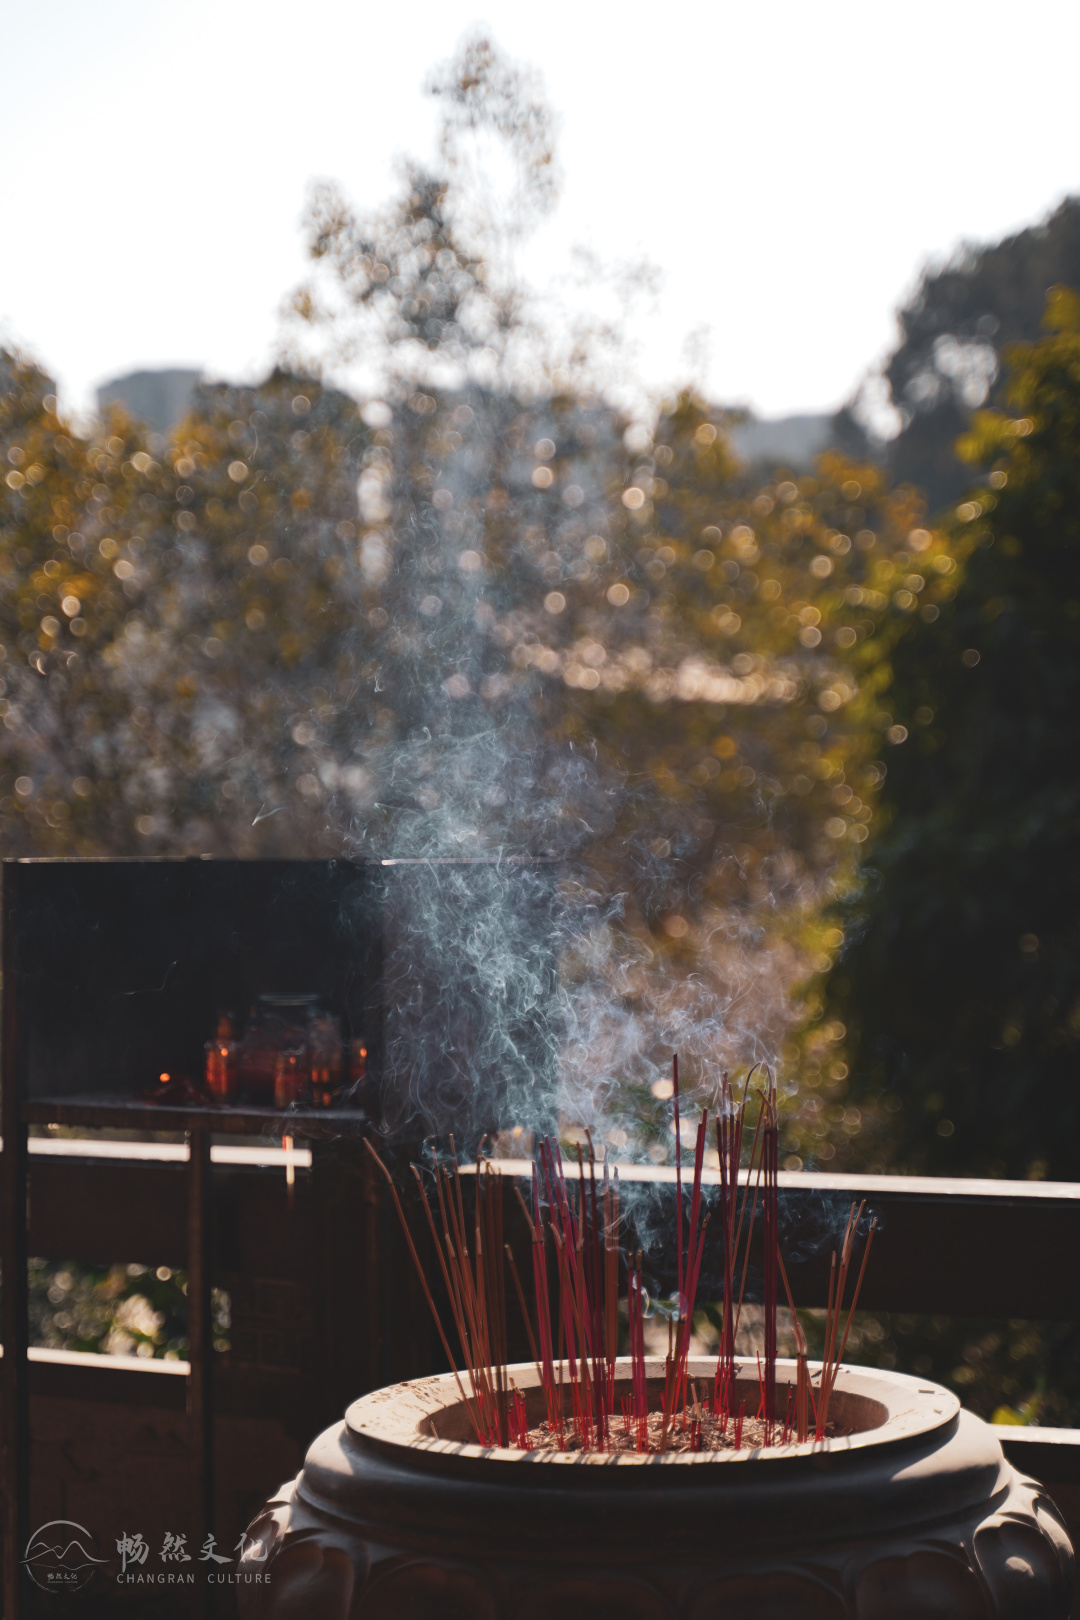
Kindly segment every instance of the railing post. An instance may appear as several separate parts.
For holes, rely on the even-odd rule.
[[[28,1371],[27,1251],[28,1247],[28,1165],[27,1128],[21,1118],[21,1099],[17,1083],[15,969],[16,931],[14,925],[15,897],[12,866],[5,864],[0,881],[0,914],[2,921],[3,1010],[0,1127],[3,1135],[0,1258],[2,1265],[2,1383],[3,1591],[4,1620],[23,1620],[25,1582],[22,1561],[29,1540],[30,1442]]]
[[[211,1181],[210,1132],[197,1128],[189,1131],[188,1276],[188,1328],[190,1368],[187,1385],[187,1411],[191,1482],[191,1555],[196,1557],[206,1535],[214,1530],[214,1473],[212,1375],[213,1345],[210,1262],[211,1236]],[[204,1567],[198,1565],[193,1613],[200,1620],[212,1611],[212,1596],[204,1578]]]

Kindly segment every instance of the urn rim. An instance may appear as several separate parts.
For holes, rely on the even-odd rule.
[[[352,1402],[344,1416],[351,1440],[388,1456],[427,1454],[445,1459],[480,1460],[498,1467],[576,1469],[702,1468],[710,1470],[766,1463],[773,1479],[776,1469],[826,1454],[835,1459],[922,1440],[954,1423],[961,1409],[959,1399],[949,1390],[926,1379],[884,1369],[843,1365],[837,1375],[833,1400],[842,1411],[847,1403],[877,1421],[852,1433],[769,1448],[656,1454],[541,1451],[482,1446],[474,1441],[439,1436],[439,1420],[462,1410],[461,1394],[452,1372],[386,1386]],[[523,1394],[539,1389],[540,1381],[534,1362],[512,1365],[507,1371]],[[715,1373],[715,1358],[691,1358],[687,1364],[690,1379],[711,1381]],[[781,1389],[795,1382],[797,1362],[779,1358],[775,1375]],[[752,1359],[740,1357],[735,1359],[740,1378],[757,1386],[757,1365]],[[647,1357],[646,1372],[649,1380],[663,1380],[664,1360]],[[631,1361],[625,1356],[616,1362],[616,1380],[629,1382]]]

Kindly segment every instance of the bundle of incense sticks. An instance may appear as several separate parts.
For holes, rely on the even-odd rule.
[[[816,1410],[815,1439],[823,1439],[826,1434],[829,1406],[861,1287],[877,1219],[872,1219],[842,1339],[838,1351],[836,1345],[849,1267],[851,1262],[856,1234],[865,1206],[864,1200],[856,1209],[855,1203],[851,1207],[838,1262],[835,1250],[832,1259],[822,1367]]]
[[[453,1151],[434,1167],[434,1187],[412,1166],[463,1364],[460,1372],[393,1180],[369,1140],[366,1146],[387,1180],[416,1270],[479,1445],[532,1449],[525,1401],[507,1371],[506,1274],[511,1279],[541,1388],[548,1430],[561,1449],[624,1450],[629,1436],[637,1451],[668,1450],[677,1436],[695,1450],[701,1447],[704,1412],[718,1418],[723,1436],[731,1419],[736,1449],[741,1445],[745,1411],[745,1382],[740,1392],[735,1351],[759,1200],[762,1204],[764,1353],[757,1361],[760,1396],[757,1412],[766,1447],[787,1442],[826,1438],[830,1403],[860,1290],[876,1223],[872,1222],[842,1335],[840,1329],[848,1275],[864,1206],[852,1206],[838,1258],[833,1256],[822,1366],[815,1400],[803,1331],[795,1311],[779,1245],[778,1099],[770,1076],[754,1093],[759,1105],[746,1175],[741,1175],[744,1127],[754,1070],[737,1101],[725,1073],[715,1131],[720,1168],[720,1227],[724,1285],[721,1338],[712,1393],[688,1389],[687,1367],[709,1214],[703,1214],[702,1182],[709,1121],[706,1110],[697,1128],[688,1210],[683,1195],[678,1059],[673,1063],[673,1106],[676,1148],[676,1295],[670,1315],[662,1394],[650,1408],[644,1325],[650,1302],[643,1282],[641,1252],[624,1256],[619,1246],[620,1196],[618,1173],[577,1148],[577,1176],[568,1184],[558,1143],[544,1138],[532,1167],[530,1200],[515,1186],[529,1235],[532,1264],[532,1305],[503,1228],[503,1178],[478,1151],[475,1167],[473,1218],[467,1219],[460,1166]],[[778,1272],[791,1309],[797,1346],[797,1383],[778,1424],[776,1389]],[[631,1373],[628,1392],[616,1398],[620,1274],[625,1271]]]
[[[720,1111],[716,1126],[717,1149],[720,1163],[724,1290],[721,1338],[713,1397],[714,1410],[736,1417],[736,1345],[750,1257],[750,1237],[754,1226],[765,1159],[760,1150],[763,1130],[768,1117],[768,1103],[763,1096],[751,1148],[749,1169],[740,1200],[739,1183],[746,1106],[755,1069],[749,1072],[741,1101],[736,1100],[726,1074],[722,1077]],[[775,1224],[778,1216],[778,1187],[775,1176],[765,1189],[766,1201],[774,1201],[769,1224]],[[752,1188],[753,1198],[748,1223],[745,1217]],[[740,1250],[743,1257],[741,1272],[738,1263]],[[734,1280],[739,1274],[738,1296]]]

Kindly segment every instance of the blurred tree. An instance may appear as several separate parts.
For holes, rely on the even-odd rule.
[[[659,1023],[693,1041],[695,1019],[712,1035],[712,1056],[733,1066],[777,1053],[795,1015],[790,990],[811,969],[830,962],[843,934],[823,913],[827,898],[853,881],[857,852],[867,836],[895,720],[880,702],[890,644],[912,613],[938,614],[954,566],[943,539],[920,527],[921,503],[911,490],[890,493],[879,471],[825,457],[817,475],[741,493],[721,434],[701,401],[686,395],[661,412],[651,439],[631,426],[620,488],[612,491],[604,532],[585,537],[544,613],[535,612],[513,654],[544,672],[549,727],[595,756],[605,779],[616,783],[609,826],[588,850],[601,890],[626,896],[622,926],[639,945],[623,1006],[653,1002]],[[818,1080],[833,1026],[816,1027],[804,1058],[792,1044],[785,1057]],[[804,1140],[791,1133],[786,1146],[796,1157]],[[619,953],[615,981],[606,988],[618,1006]]]
[[[78,1262],[59,1262],[33,1257],[29,1263],[29,1311],[31,1343],[53,1349],[140,1357],[144,1359],[180,1360],[187,1358],[187,1275],[164,1266],[153,1269],[141,1264],[89,1266]],[[211,1291],[215,1351],[230,1350],[231,1302],[227,1294],[216,1288]]]
[[[129,718],[133,701],[116,672],[115,656],[129,628],[139,623],[137,606],[148,576],[142,539],[125,551],[113,533],[129,506],[130,456],[145,453],[141,439],[106,430],[98,440],[84,440],[59,418],[47,378],[33,366],[7,353],[0,354],[0,452],[6,472],[0,487],[0,630],[3,640],[3,746],[0,752],[0,809],[6,853],[98,852],[116,848],[118,802],[137,766],[139,746]]]
[[[10,853],[199,852],[247,854],[327,848],[325,798],[355,782],[342,743],[342,776],[328,767],[318,741],[346,706],[356,683],[360,570],[356,548],[356,475],[367,433],[352,402],[316,382],[276,373],[259,389],[207,389],[172,443],[151,453],[145,432],[118,412],[89,439],[60,419],[45,376],[15,356],[0,356],[0,452],[8,469],[0,488],[0,632],[4,645],[0,801],[4,846]]]
[[[892,756],[868,883],[855,909],[864,919],[827,986],[827,1013],[846,1023],[853,1078],[846,1102],[860,1111],[879,1157],[908,1169],[1073,1179],[1080,1173],[1080,898],[1075,859],[1080,799],[1073,762],[1080,732],[1080,299],[1058,288],[1046,305],[1051,335],[1007,351],[1006,410],[980,412],[960,449],[968,459],[989,469],[988,485],[957,506],[947,525],[962,571],[958,591],[931,626],[915,617],[893,650],[890,707],[910,735]]]
[[[341,848],[339,807],[362,795],[366,779],[354,756],[375,717],[354,702],[364,666],[363,577],[357,545],[357,479],[370,436],[353,401],[316,380],[277,370],[259,388],[205,387],[163,458],[156,495],[156,530],[168,566],[153,609],[161,649],[141,681],[146,773],[158,785],[148,841],[163,848],[197,845],[207,852],[236,854],[337,853]]]
[[[903,429],[888,446],[887,463],[893,477],[926,490],[932,512],[959,498],[970,476],[954,449],[958,437],[968,426],[972,413],[1000,390],[1003,352],[1009,344],[1037,338],[1047,292],[1054,284],[1080,285],[1080,198],[1068,198],[1044,221],[988,246],[966,245],[945,265],[925,270],[913,298],[900,312],[901,339],[884,370],[891,400],[901,415]],[[837,418],[838,443],[851,447],[854,424],[849,411]]]
[[[914,611],[936,614],[954,565],[912,491],[889,492],[879,472],[827,458],[817,476],[745,488],[725,443],[722,417],[689,392],[665,405],[651,430],[609,404],[572,362],[555,366],[529,326],[505,248],[548,206],[554,161],[549,126],[512,72],[480,41],[438,79],[448,112],[442,142],[450,177],[476,167],[461,143],[483,133],[510,146],[516,180],[503,234],[495,202],[462,204],[450,182],[407,171],[398,201],[371,223],[326,188],[313,197],[308,232],[316,278],[292,306],[332,364],[361,358],[383,390],[361,410],[308,372],[279,370],[257,389],[205,388],[170,444],[152,442],[119,416],[88,440],[63,427],[27,368],[7,391],[5,551],[12,581],[11,686],[20,696],[0,754],[9,847],[47,851],[459,853],[505,848],[573,854],[582,903],[607,919],[610,948],[569,969],[593,974],[628,1039],[609,1059],[614,1080],[642,1028],[653,1041],[708,1031],[708,1056],[734,1064],[778,1050],[792,1023],[791,984],[832,959],[842,935],[821,908],[852,876],[871,819],[893,716],[881,704],[891,642]],[[829,1024],[814,1028],[808,1074],[833,1060]]]
[[[447,110],[441,142],[448,179],[408,169],[397,201],[371,222],[326,187],[313,197],[308,225],[314,280],[294,300],[294,360],[257,388],[207,387],[169,444],[118,416],[87,438],[59,420],[40,373],[11,361],[1,445],[10,469],[0,512],[9,708],[0,740],[0,811],[7,848],[45,852],[416,853],[551,849],[574,856],[582,906],[606,921],[610,948],[568,965],[598,985],[627,1039],[605,1060],[617,1080],[641,1030],[662,1041],[708,1032],[707,1056],[733,1064],[777,1051],[792,1023],[791,985],[830,963],[843,937],[822,906],[851,885],[897,722],[884,704],[892,644],[916,612],[931,620],[950,595],[954,559],[912,490],[890,491],[880,472],[827,457],[817,475],[746,488],[725,445],[723,417],[689,392],[665,405],[649,429],[592,388],[587,361],[553,357],[530,323],[509,250],[551,202],[552,128],[530,88],[480,40],[436,80]],[[508,145],[515,179],[506,209],[470,179],[484,206],[457,195],[485,138]],[[838,1067],[836,1020],[815,1023],[806,1052],[787,1047],[811,1088]],[[360,409],[316,373],[358,360],[382,391]],[[821,1134],[814,1111],[786,1145],[797,1158]]]

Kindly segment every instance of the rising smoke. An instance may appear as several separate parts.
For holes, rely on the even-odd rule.
[[[471,1151],[481,1133],[585,1132],[623,1157],[671,1153],[666,1086],[672,1050],[680,1051],[691,1090],[711,1100],[722,1069],[775,1061],[792,1016],[785,996],[794,964],[740,908],[697,906],[713,825],[592,739],[566,712],[566,689],[611,691],[650,680],[662,696],[692,698],[710,684],[742,702],[745,677],[695,667],[673,682],[633,636],[620,650],[596,613],[582,615],[576,640],[561,632],[570,589],[597,579],[622,546],[646,473],[619,499],[651,437],[609,402],[595,361],[614,352],[611,333],[545,317],[512,268],[522,240],[553,200],[554,124],[534,83],[478,38],[431,84],[445,111],[439,143],[443,179],[409,165],[400,204],[373,221],[360,220],[331,187],[314,195],[310,223],[315,275],[295,306],[322,342],[321,363],[364,378],[380,394],[363,413],[373,432],[360,481],[361,557],[368,589],[363,637],[368,696],[386,718],[364,745],[365,795],[342,830],[345,853],[396,863],[384,869],[393,937],[387,953],[387,1129],[458,1137]],[[654,919],[696,911],[703,918],[693,960],[657,948]],[[492,145],[509,161],[510,185],[487,183]],[[773,862],[776,895],[799,884]],[[742,882],[737,849],[719,855]]]
[[[670,1154],[665,1087],[673,1049],[680,1051],[691,1089],[710,1099],[722,1069],[774,1061],[790,1017],[785,991],[792,970],[781,949],[762,949],[761,928],[734,910],[711,917],[705,946],[691,970],[666,960],[639,919],[687,907],[701,833],[695,809],[665,805],[650,781],[634,780],[589,740],[566,733],[561,682],[550,683],[536,660],[514,654],[536,630],[537,596],[609,540],[605,490],[567,453],[582,496],[553,522],[530,478],[534,445],[550,432],[571,446],[605,435],[622,450],[608,410],[588,400],[556,425],[547,406],[472,389],[467,400],[414,395],[393,414],[379,490],[381,584],[375,681],[396,722],[365,754],[371,792],[346,833],[346,853],[394,863],[384,869],[391,940],[385,965],[388,1009],[386,1127],[395,1133],[455,1135],[471,1151],[482,1133],[592,1133],[595,1143],[625,1157]],[[411,473],[439,433],[436,413],[457,438],[420,496]],[[493,542],[492,492],[499,520]]]

